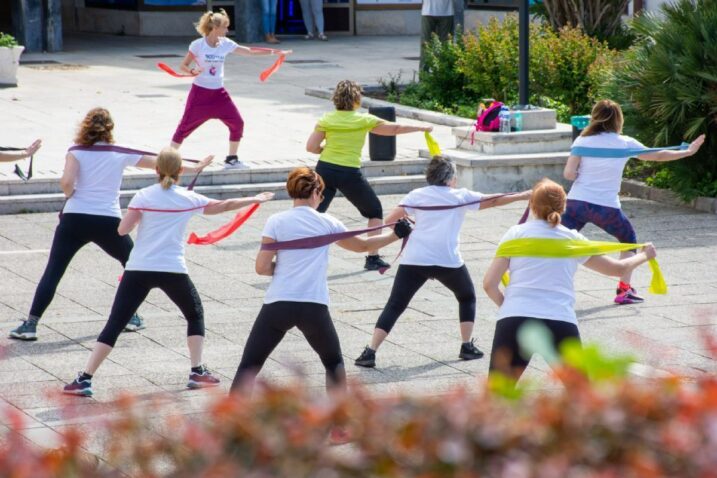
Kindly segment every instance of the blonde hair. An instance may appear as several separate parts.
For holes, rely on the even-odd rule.
[[[562,214],[565,210],[566,202],[566,193],[562,186],[547,178],[544,178],[534,185],[530,201],[530,207],[535,217],[547,221],[553,228],[560,224]]]
[[[159,182],[162,188],[166,190],[170,188],[174,184],[178,182],[182,167],[182,159],[180,154],[176,149],[169,147],[165,147],[159,154],[156,161],[156,168],[159,175]]]
[[[80,124],[74,142],[79,145],[90,146],[98,142],[114,143],[112,132],[114,127],[114,123],[108,109],[98,107],[90,110],[86,115]]]
[[[337,84],[332,96],[332,100],[337,110],[344,111],[352,111],[356,108],[356,104],[360,104],[362,92],[361,86],[356,82],[349,80],[342,80]]]
[[[199,34],[203,36],[206,36],[210,34],[214,28],[220,27],[226,25],[228,27],[231,22],[227,13],[224,9],[221,9],[217,12],[208,11],[203,14],[196,25],[196,29]]]
[[[619,104],[609,99],[599,101],[593,106],[589,125],[583,131],[580,136],[590,136],[599,134],[605,132],[621,133],[624,121],[622,110]]]

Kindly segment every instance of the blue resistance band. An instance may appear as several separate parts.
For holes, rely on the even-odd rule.
[[[573,156],[607,158],[616,158],[635,157],[639,155],[667,150],[688,150],[689,144],[683,142],[681,145],[677,146],[654,148],[606,148],[584,147],[579,146],[571,148],[570,153]]]

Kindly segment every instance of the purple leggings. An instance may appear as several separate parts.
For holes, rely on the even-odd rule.
[[[197,128],[210,119],[217,119],[223,122],[230,130],[229,141],[239,141],[243,135],[244,122],[236,106],[233,102],[229,94],[224,88],[214,89],[203,88],[193,84],[188,96],[183,116],[173,136],[172,141],[180,144]]]
[[[614,237],[622,243],[637,243],[637,237],[634,229],[628,218],[624,214],[621,209],[598,205],[584,201],[568,199],[566,210],[563,214],[560,223],[569,229],[574,229],[579,231],[588,223],[592,223]]]

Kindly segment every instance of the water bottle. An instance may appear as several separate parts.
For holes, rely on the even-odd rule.
[[[499,133],[510,133],[511,129],[511,125],[510,112],[509,108],[505,106],[502,106],[499,115]]]
[[[521,111],[517,110],[512,112],[512,114],[514,125],[514,129],[517,133],[523,130],[523,115]]]

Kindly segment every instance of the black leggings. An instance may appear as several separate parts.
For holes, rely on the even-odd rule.
[[[525,317],[509,317],[498,320],[496,325],[491,354],[489,369],[490,373],[499,372],[508,377],[518,380],[530,362],[531,357],[524,357],[521,353],[518,341],[518,330],[527,322],[537,322],[547,327],[551,333],[555,350],[559,351],[561,343],[565,340],[573,338],[580,341],[580,335],[577,325],[564,321]]]
[[[61,216],[59,224],[56,228],[47,266],[37,287],[30,311],[30,315],[39,318],[43,315],[53,298],[59,283],[73,257],[79,250],[90,242],[94,243],[124,266],[128,259],[133,246],[133,242],[129,235],[121,236],[116,232],[121,219],[116,217],[74,213],[66,213]]]
[[[429,266],[407,265],[401,264],[398,268],[389,299],[375,326],[389,333],[400,316],[408,306],[412,298],[428,279],[436,279],[453,292],[459,303],[459,322],[474,322],[476,310],[476,298],[474,286],[465,264],[458,268],[450,268],[438,266]]]
[[[358,210],[362,216],[368,219],[383,219],[383,212],[381,202],[359,168],[341,166],[319,161],[316,167],[316,172],[324,179],[325,187],[323,194],[324,198],[316,210],[323,213],[327,211],[337,191],[341,192]]]
[[[145,271],[125,271],[115,297],[108,321],[98,338],[97,341],[113,347],[118,337],[132,316],[153,288],[159,288],[177,305],[187,321],[187,336],[204,336],[205,332],[204,326],[203,307],[198,293],[188,274],[180,273]]]
[[[326,371],[326,388],[345,388],[346,380],[343,359],[338,336],[335,329],[327,306],[323,304],[308,302],[281,301],[263,305],[248,337],[239,366],[231,387],[231,392],[236,392],[243,388],[250,392],[254,378],[259,372],[271,353],[289,330],[296,326],[303,334],[309,344],[318,355]]]

